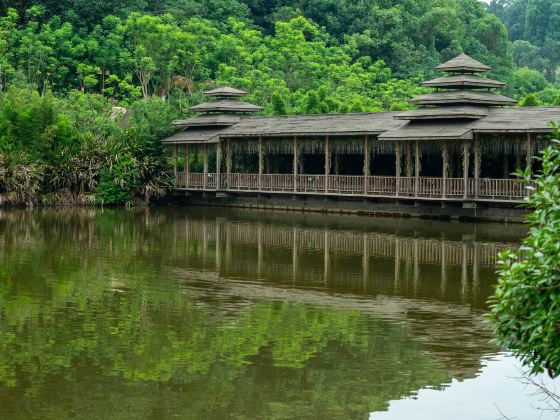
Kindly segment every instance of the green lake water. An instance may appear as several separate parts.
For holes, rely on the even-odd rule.
[[[517,361],[491,344],[491,334],[483,318],[495,280],[495,255],[499,250],[517,246],[526,231],[522,225],[444,223],[418,220],[177,207],[127,210],[76,209],[0,210],[0,418],[104,419],[165,418],[208,419],[299,418],[446,419],[551,418],[537,410],[540,401],[514,377],[520,375]]]

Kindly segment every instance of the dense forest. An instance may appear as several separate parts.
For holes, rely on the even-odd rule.
[[[130,0],[126,1],[42,0],[3,0],[0,14],[0,204],[100,203],[120,204],[162,196],[170,185],[169,162],[158,140],[170,132],[169,121],[179,116],[188,116],[188,107],[203,100],[202,91],[225,83],[251,92],[248,100],[263,106],[265,114],[330,113],[409,109],[408,98],[423,92],[417,82],[435,74],[433,68],[442,61],[464,52],[494,67],[492,75],[509,84],[507,93],[521,101],[521,105],[560,104],[560,88],[556,81],[560,57],[560,0],[495,0],[488,6],[476,0],[258,0]]]

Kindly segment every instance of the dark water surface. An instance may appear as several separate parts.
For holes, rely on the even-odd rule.
[[[0,211],[0,418],[80,418],[84,419],[141,418],[247,418],[499,419],[502,413],[517,419],[546,418],[533,408],[539,404],[514,377],[518,374],[517,361],[490,344],[491,335],[482,318],[495,280],[495,254],[500,250],[518,244],[525,231],[521,225],[465,224],[408,220],[188,208],[122,210],[69,209]]]

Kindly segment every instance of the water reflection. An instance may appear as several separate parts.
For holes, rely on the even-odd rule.
[[[484,357],[496,353],[482,319],[487,296],[491,293],[496,252],[515,245],[525,230],[522,226],[459,224],[423,221],[179,208],[126,211],[85,209],[79,210],[0,211],[0,417],[78,417],[291,418],[367,418],[370,412],[387,410],[390,402],[413,394],[422,388],[443,389],[453,381],[477,377]]]

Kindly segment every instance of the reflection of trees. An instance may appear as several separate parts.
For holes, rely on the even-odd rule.
[[[362,416],[371,411],[383,409],[389,400],[400,398],[423,386],[439,386],[447,381],[450,363],[457,362],[459,373],[476,373],[484,333],[469,337],[473,323],[468,310],[455,322],[449,320],[465,307],[451,307],[449,316],[436,304],[439,317],[429,314],[422,301],[406,301],[387,297],[389,305],[369,312],[350,302],[344,310],[322,304],[323,292],[308,291],[291,300],[276,294],[279,287],[268,287],[270,295],[260,294],[250,284],[235,282],[243,292],[209,273],[217,264],[227,271],[248,257],[247,249],[224,236],[216,245],[215,236],[195,237],[195,230],[181,231],[176,215],[165,212],[104,212],[89,210],[0,212],[0,413],[56,417],[72,414],[82,417],[137,417],[165,413],[191,417],[259,416],[263,417]],[[462,341],[445,350],[427,342],[430,337],[460,330],[463,324]],[[392,307],[417,321],[408,323],[383,321],[376,313]],[[274,261],[282,249],[267,247],[259,251]],[[180,269],[189,267],[199,267],[187,276]],[[259,248],[251,249],[254,269]],[[430,332],[430,322],[437,322],[440,327]],[[348,300],[343,295],[337,305]],[[473,351],[460,352],[459,347]]]

